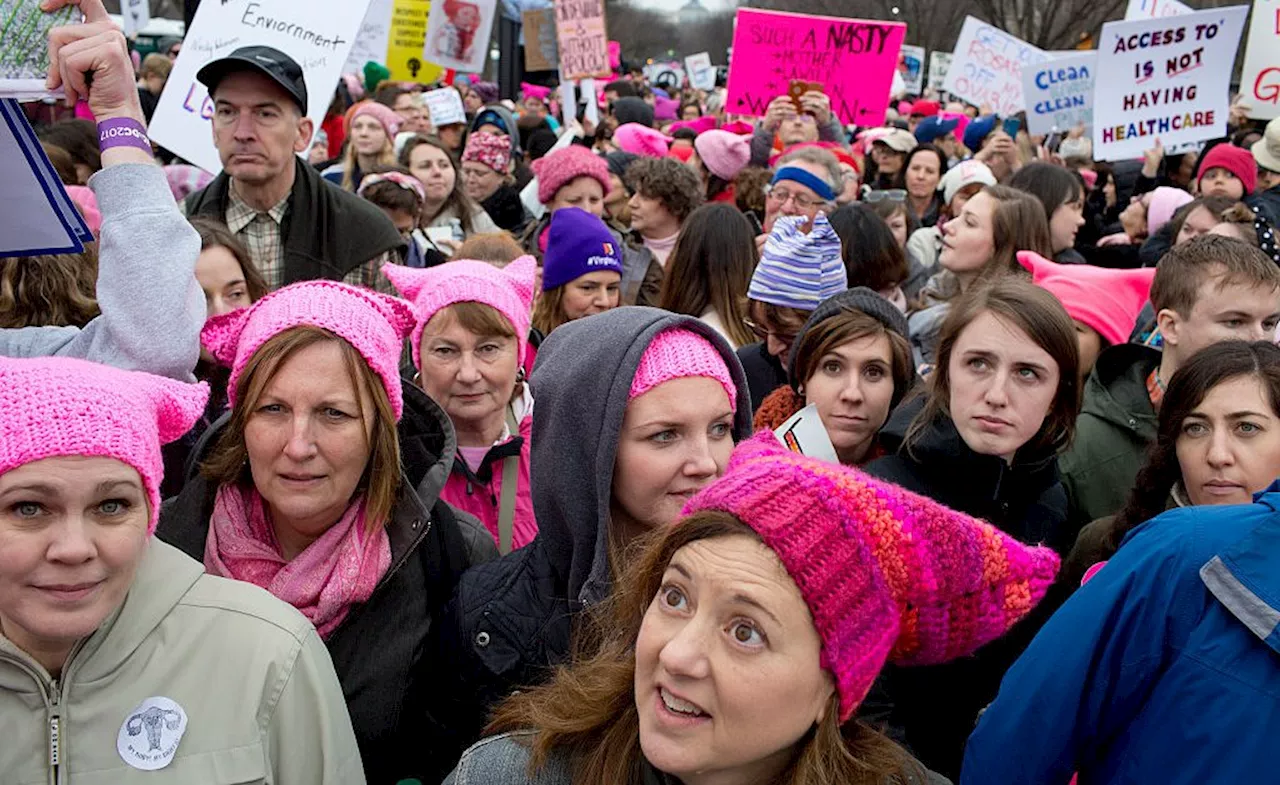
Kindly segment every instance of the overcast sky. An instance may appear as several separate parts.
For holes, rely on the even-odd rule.
[[[674,12],[687,4],[688,0],[645,0],[637,6],[656,10]],[[733,0],[700,0],[703,6],[712,11],[735,8],[738,4]]]

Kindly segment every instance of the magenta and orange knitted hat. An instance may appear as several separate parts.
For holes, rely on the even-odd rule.
[[[160,487],[163,476],[161,445],[182,437],[203,414],[209,392],[207,384],[186,384],[145,373],[126,371],[77,359],[48,357],[32,359],[0,359],[0,474],[45,458],[75,456],[113,458],[134,468],[141,477],[150,506],[148,533],[154,533],[160,509]]]
[[[510,322],[516,335],[518,362],[523,367],[527,350],[536,273],[536,259],[526,254],[503,268],[485,262],[470,260],[453,261],[434,267],[420,269],[391,264],[383,265],[383,272],[401,294],[412,302],[417,317],[411,336],[411,350],[414,366],[421,370],[420,344],[426,324],[442,309],[461,302],[477,302],[494,308]]]
[[[755,531],[780,560],[804,597],[823,643],[822,664],[835,677],[843,722],[853,715],[887,660],[902,665],[934,665],[967,655],[1003,635],[1041,600],[1056,575],[1060,558],[1049,548],[1024,545],[991,525],[854,469],[789,452],[768,432],[743,443],[733,452],[725,475],[687,502],[682,515],[715,509],[735,516]]]
[[[706,377],[719,382],[727,394],[731,409],[736,412],[737,389],[724,358],[708,339],[689,330],[680,328],[670,328],[658,333],[646,349],[637,368],[627,400],[635,398],[670,380],[691,377]]]
[[[399,372],[399,362],[404,340],[415,325],[413,307],[406,301],[366,289],[326,280],[297,282],[269,294],[248,308],[213,317],[206,322],[201,334],[201,343],[218,362],[231,368],[228,389],[229,402],[234,407],[239,376],[253,355],[271,338],[289,329],[300,326],[312,326],[332,332],[352,345],[381,379],[397,420],[403,412],[403,397]]]

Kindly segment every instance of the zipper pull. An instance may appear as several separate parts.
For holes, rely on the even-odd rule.
[[[60,775],[59,771],[61,760],[60,693],[58,683],[55,679],[51,685],[49,716],[49,763],[52,769],[54,782],[60,782]]]

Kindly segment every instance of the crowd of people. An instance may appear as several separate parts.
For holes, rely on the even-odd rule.
[[[0,780],[6,782],[712,784],[1230,783],[1268,780],[1276,731],[1280,603],[1280,247],[1280,118],[1262,127],[1234,105],[1228,137],[1173,157],[1157,141],[1139,162],[1095,162],[1083,127],[1046,141],[975,106],[923,97],[893,105],[883,127],[845,127],[822,91],[776,97],[761,119],[726,113],[724,90],[664,89],[627,70],[601,86],[598,123],[556,106],[551,91],[527,84],[516,104],[489,82],[458,80],[468,123],[433,124],[419,85],[395,83],[378,63],[342,78],[320,129],[306,115],[319,90],[285,52],[249,45],[202,67],[222,171],[213,177],[140,140],[100,145],[94,125],[145,129],[179,43],[136,64],[99,0],[46,0],[46,10],[77,4],[85,20],[50,33],[50,83],[93,116],[38,128],[47,153],[98,238],[83,254],[0,259]],[[796,444],[784,427],[800,418],[830,442],[829,460]]]

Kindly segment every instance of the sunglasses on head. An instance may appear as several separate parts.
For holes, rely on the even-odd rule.
[[[903,189],[887,189],[885,190],[871,190],[864,196],[864,201],[871,203],[875,203],[883,201],[904,202],[907,197],[907,191]]]

